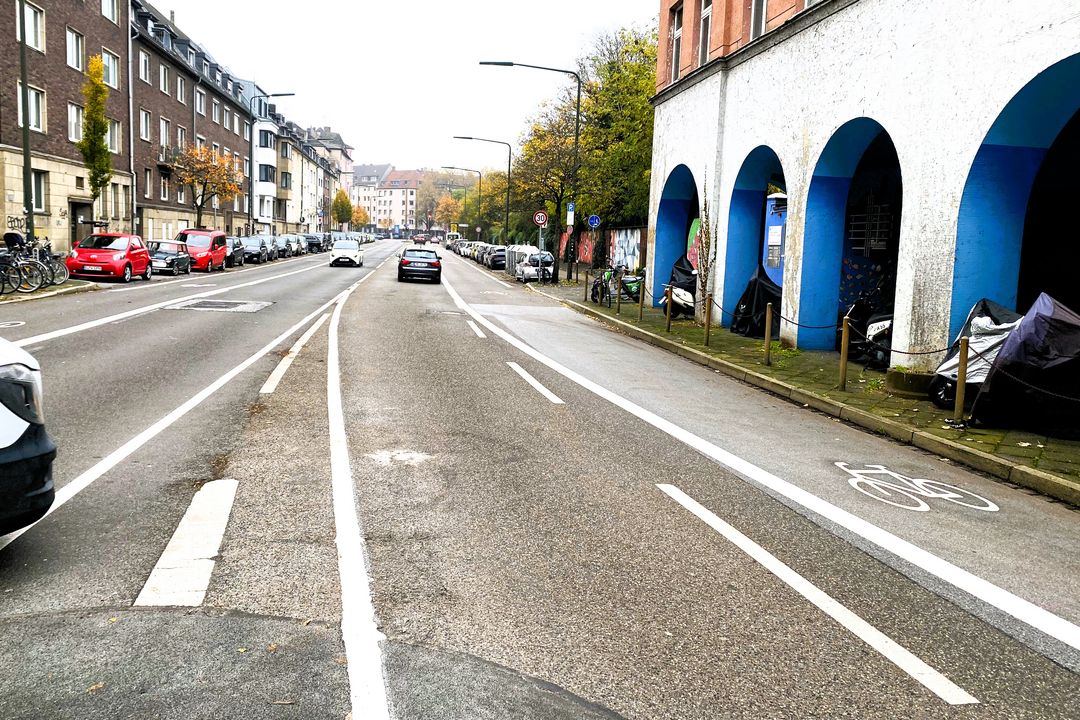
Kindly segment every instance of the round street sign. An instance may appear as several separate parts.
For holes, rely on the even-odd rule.
[[[542,210],[535,212],[533,218],[534,223],[538,226],[543,226],[547,224],[548,218],[547,213]]]
[[[480,226],[476,226],[475,230],[477,233],[481,232],[481,228]]]
[[[566,233],[568,236],[572,235],[574,230],[574,226],[573,225],[569,225],[566,229]]]
[[[588,224],[590,228],[595,228],[599,226],[601,221],[600,217],[594,214],[589,216],[588,220]]]

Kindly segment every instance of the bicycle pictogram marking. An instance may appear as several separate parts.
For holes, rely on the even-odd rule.
[[[899,508],[927,513],[931,508],[925,499],[943,500],[972,509],[988,512],[997,512],[1000,508],[994,502],[974,493],[944,482],[904,476],[881,465],[868,465],[862,468],[854,468],[843,462],[834,462],[836,466],[849,474],[848,482],[855,489],[872,498]]]

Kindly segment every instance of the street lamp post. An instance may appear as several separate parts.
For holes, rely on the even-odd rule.
[[[509,143],[502,141],[466,136],[454,136],[454,139],[485,142],[496,144],[500,144],[506,146],[508,152],[507,165],[507,180],[504,223],[503,240],[503,245],[508,245],[509,219],[510,204],[511,176],[512,147]]]
[[[477,239],[479,242],[480,236],[482,201],[482,172],[478,170],[451,166],[443,166],[442,169],[466,172],[474,172],[478,174],[477,214]]]
[[[581,105],[581,91],[582,83],[580,75],[575,71],[507,61],[480,61],[480,65],[507,67],[522,67],[560,73],[573,76],[577,83],[577,91],[574,146],[574,164],[572,176],[572,189],[571,196],[576,208],[579,160],[579,148]],[[559,253],[555,253],[555,266],[553,270],[553,279],[558,280],[558,273]],[[568,246],[573,247],[573,233],[571,228],[570,238],[568,238]]]
[[[28,79],[26,24],[25,18],[26,8],[26,0],[19,0],[19,21],[20,82],[21,86],[19,90],[22,109],[20,120],[22,124],[23,184],[25,224],[26,236],[32,240],[34,236],[34,221],[33,184],[31,156],[29,92]],[[93,220],[93,212],[90,219]]]
[[[264,99],[276,97],[285,97],[294,96],[296,93],[271,93],[254,95],[248,100],[249,112],[251,119],[251,135],[249,139],[249,154],[250,158],[249,175],[249,201],[248,205],[252,234],[255,235],[254,192],[254,179],[256,171],[255,160],[256,135],[257,131],[256,124],[256,118],[254,110],[254,101],[258,99]]]

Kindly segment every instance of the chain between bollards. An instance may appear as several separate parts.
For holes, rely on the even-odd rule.
[[[665,289],[665,301],[666,323],[666,332],[671,333],[672,311],[672,289],[670,286]]]
[[[839,389],[846,392],[850,332],[849,323],[849,318],[845,316],[842,322],[842,332],[840,354],[841,352],[840,362]]]
[[[704,343],[707,348],[710,344],[710,336],[712,315],[713,299],[713,293],[707,293],[706,297]]]
[[[771,341],[773,317],[773,308],[772,303],[767,303],[766,309],[765,328],[764,363],[765,366],[771,366]]]
[[[966,389],[966,381],[968,361],[968,354],[969,338],[965,336],[960,339],[958,374],[955,396],[955,402],[953,416],[953,421],[959,423],[963,421]]]

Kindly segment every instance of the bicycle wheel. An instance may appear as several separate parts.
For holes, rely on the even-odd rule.
[[[20,273],[20,283],[16,288],[19,292],[26,293],[34,292],[42,287],[45,283],[45,275],[37,264],[31,263],[22,263],[17,266]]]
[[[914,511],[925,512],[930,510],[929,505],[916,495],[904,489],[885,481],[876,480],[864,477],[853,477],[848,480],[849,484],[858,491],[870,497],[895,507]]]
[[[22,283],[21,274],[17,266],[7,263],[3,263],[0,267],[0,295],[5,294],[10,291],[16,291]]]
[[[44,280],[43,285],[50,285],[54,284],[55,274],[50,262],[46,263],[39,260],[31,260],[30,262],[34,263],[42,273]]]
[[[950,484],[937,481],[924,480],[918,483],[922,488],[932,490],[938,494],[934,497],[973,509],[989,512],[995,512],[1000,509],[995,503],[974,493]]]
[[[60,285],[66,282],[70,277],[70,273],[66,265],[63,261],[54,261],[51,265],[53,272],[53,285]]]

